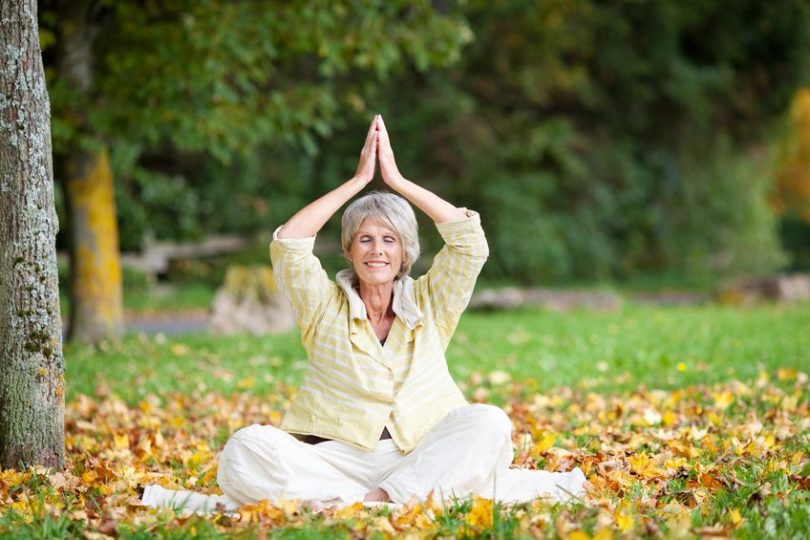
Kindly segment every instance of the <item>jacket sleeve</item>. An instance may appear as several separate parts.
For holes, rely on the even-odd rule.
[[[291,302],[302,337],[307,340],[315,330],[335,286],[323,269],[318,258],[313,253],[315,236],[304,238],[277,238],[278,228],[270,245],[270,255],[273,268],[273,275],[277,286]]]
[[[422,306],[429,306],[432,317],[438,328],[443,347],[446,348],[454,332],[462,313],[468,304],[478,276],[489,254],[487,242],[480,221],[479,213],[467,210],[467,218],[459,221],[437,224],[437,228],[446,245],[435,255],[430,271],[416,281],[416,292],[418,297],[423,299]]]

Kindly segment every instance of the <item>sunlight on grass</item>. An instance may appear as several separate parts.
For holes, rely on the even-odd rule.
[[[810,305],[791,307],[770,306],[745,310],[716,307],[660,308],[629,306],[619,312],[603,313],[586,312],[554,313],[535,310],[494,314],[469,313],[464,316],[447,353],[451,372],[470,394],[472,386],[497,386],[497,378],[489,379],[490,372],[505,372],[510,379],[525,381],[530,389],[546,390],[559,386],[571,386],[606,392],[631,389],[643,385],[654,388],[674,388],[690,384],[755,378],[760,371],[782,368],[806,369],[810,362]],[[97,349],[70,345],[66,348],[68,400],[80,393],[93,395],[97,387],[116,392],[131,403],[150,393],[209,389],[222,392],[245,391],[263,395],[277,379],[293,385],[302,381],[307,357],[295,331],[281,336],[237,336],[221,337],[199,334],[166,337],[162,336],[131,335],[118,344],[106,344]]]
[[[403,534],[421,537],[505,537],[582,538],[726,536],[745,538],[800,537],[810,526],[810,437],[807,369],[810,364],[810,305],[737,309],[715,307],[655,308],[630,305],[613,313],[529,311],[465,315],[447,354],[451,369],[470,400],[500,403],[513,419],[514,466],[564,471],[578,465],[590,480],[588,495],[573,504],[553,505],[539,501],[504,508],[482,499],[460,500],[445,506],[430,502],[387,511],[354,506],[317,515],[293,502],[250,505],[234,514],[190,517],[138,507],[134,489],[140,482],[216,493],[216,455],[232,432],[252,422],[278,425],[306,369],[306,356],[295,331],[281,336],[129,335],[122,342],[95,347],[66,346],[67,384],[66,439],[68,462],[65,472],[0,470],[0,535],[64,538],[105,534],[125,538],[160,537],[359,537]]]

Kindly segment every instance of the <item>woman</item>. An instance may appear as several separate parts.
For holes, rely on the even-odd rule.
[[[193,507],[219,502],[229,508],[267,498],[301,499],[317,505],[348,504],[356,501],[406,503],[433,495],[438,498],[478,495],[509,502],[547,496],[560,500],[583,492],[584,476],[578,468],[567,474],[512,469],[511,422],[501,409],[485,404],[468,404],[450,376],[444,354],[489,252],[477,213],[453,205],[403,177],[397,167],[384,122],[378,114],[371,123],[354,178],[305,207],[275,232],[270,251],[277,285],[290,297],[309,359],[308,373],[280,428],[253,424],[233,434],[219,458],[218,481],[225,497],[188,496],[154,487],[144,495],[144,503],[155,505],[184,502]],[[332,215],[373,180],[377,161],[384,183],[398,194],[375,192],[355,200],[343,213],[341,245],[351,268],[338,273],[334,282],[327,277],[313,251],[315,236]],[[416,217],[406,199],[433,219],[446,244],[426,274],[415,281],[407,274],[419,254]]]

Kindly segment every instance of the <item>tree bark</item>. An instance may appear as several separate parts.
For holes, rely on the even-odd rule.
[[[54,206],[51,152],[50,111],[38,38],[37,8],[35,0],[1,0],[0,5],[0,468],[23,467],[36,464],[59,468],[64,467],[64,360],[62,349],[55,240],[58,224]]]
[[[122,282],[112,175],[106,149],[92,151],[74,150],[66,163],[67,178],[66,189],[71,236],[70,248],[71,278],[71,295],[70,338],[86,343],[96,343],[105,339],[114,339],[119,337],[123,329]]]
[[[87,149],[76,140],[58,170],[64,184],[70,228],[70,293],[71,305],[69,339],[88,343],[96,343],[106,339],[117,339],[123,331],[122,277],[113,180],[107,150],[98,140],[93,149]],[[83,96],[83,106],[74,111],[79,131],[87,135],[90,128],[86,116],[92,99],[93,75],[93,40],[97,30],[88,21],[89,0],[64,0],[58,3],[59,29],[59,51],[58,67],[60,78],[66,80],[76,95]]]

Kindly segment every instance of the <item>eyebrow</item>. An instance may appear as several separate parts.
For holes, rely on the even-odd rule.
[[[373,236],[372,234],[366,231],[362,230],[357,230],[352,237],[353,238],[360,236]],[[399,239],[399,235],[393,231],[386,230],[382,232],[382,236],[391,236]]]

